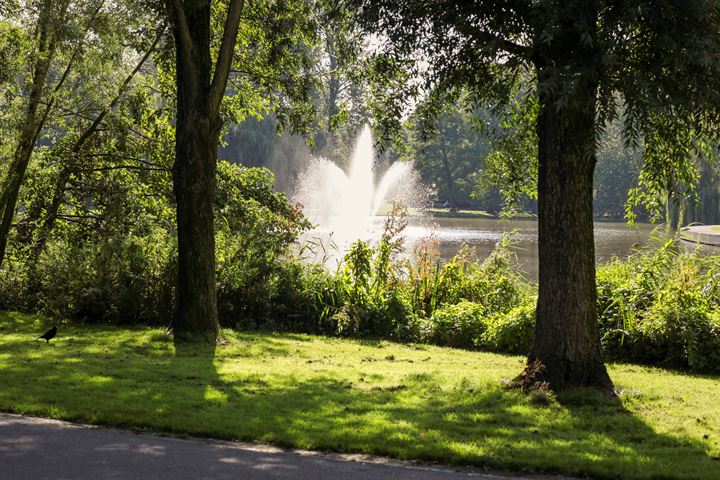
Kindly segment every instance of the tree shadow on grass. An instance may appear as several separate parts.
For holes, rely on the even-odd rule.
[[[73,326],[54,349],[27,341],[6,341],[0,377],[6,387],[0,391],[0,408],[91,422],[174,433],[270,443],[281,446],[378,454],[396,457],[513,470],[553,472],[607,478],[667,479],[674,478],[707,480],[720,478],[720,463],[711,460],[701,442],[654,432],[644,421],[624,408],[622,403],[585,391],[572,392],[539,404],[518,392],[504,390],[498,383],[468,380],[455,385],[442,384],[434,373],[417,368],[393,385],[328,371],[273,374],[243,370],[245,358],[211,345],[181,345],[174,348],[169,340],[138,332],[137,338],[115,338],[111,329],[88,332]],[[238,337],[263,358],[289,354],[281,339],[259,335]],[[225,369],[227,362],[239,368]]]

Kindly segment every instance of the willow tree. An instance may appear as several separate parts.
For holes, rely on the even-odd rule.
[[[631,143],[651,136],[658,119],[690,125],[696,134],[719,122],[720,96],[720,4],[714,0],[668,0],[661,2],[646,0],[522,0],[461,2],[446,0],[351,0],[364,27],[380,34],[385,66],[391,70],[414,58],[422,58],[411,78],[425,78],[425,89],[449,93],[462,87],[471,90],[477,99],[501,104],[517,100],[512,86],[518,77],[530,74],[535,86],[523,94],[539,104],[535,127],[538,144],[539,256],[539,289],[535,338],[520,382],[524,387],[546,382],[554,391],[574,386],[593,386],[610,392],[614,388],[604,365],[597,322],[592,203],[597,134],[616,116],[622,102],[626,139]]]

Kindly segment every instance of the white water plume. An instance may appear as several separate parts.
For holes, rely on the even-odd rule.
[[[372,137],[369,126],[365,126],[357,139],[352,155],[348,174],[330,160],[319,157],[313,159],[310,165],[300,177],[293,198],[304,206],[303,211],[307,218],[318,227],[308,233],[305,240],[316,239],[328,246],[331,242],[335,248],[326,248],[321,260],[330,266],[344,254],[350,244],[359,239],[374,241],[382,235],[383,219],[376,216],[388,202],[399,201],[409,207],[418,206],[423,192],[417,174],[408,162],[395,162],[376,183],[374,168],[375,156]]]

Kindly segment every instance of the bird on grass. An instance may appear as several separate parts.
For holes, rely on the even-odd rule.
[[[50,340],[56,336],[57,332],[57,326],[53,326],[50,330],[47,331],[42,335],[36,338],[35,340],[41,339],[45,339],[48,344]]]

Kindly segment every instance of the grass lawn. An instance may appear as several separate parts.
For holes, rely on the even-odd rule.
[[[339,340],[304,335],[224,332],[228,346],[175,348],[166,335],[158,329],[93,326],[61,326],[58,337],[49,344],[31,341],[52,323],[43,317],[0,312],[0,410],[149,430],[261,442],[298,448],[371,453],[401,458],[474,465],[499,470],[555,472],[599,478],[720,480],[720,433],[720,379],[630,365],[611,365],[611,375],[622,392],[619,403],[582,390],[544,401],[503,389],[500,380],[520,373],[523,358],[425,346],[399,345],[386,342]]]

